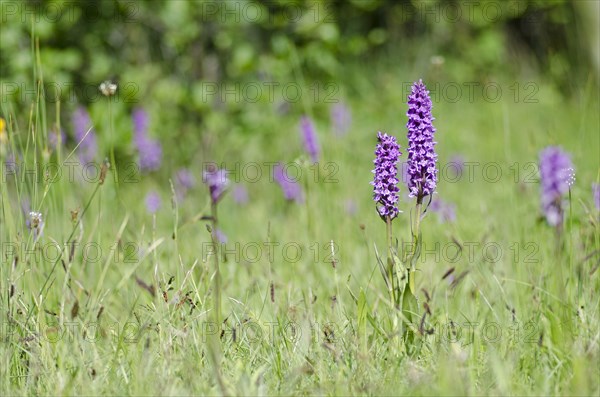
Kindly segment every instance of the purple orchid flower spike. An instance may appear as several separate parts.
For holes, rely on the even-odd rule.
[[[373,200],[379,205],[377,210],[382,220],[388,217],[393,220],[400,212],[397,206],[399,189],[396,185],[399,183],[397,165],[401,154],[400,148],[394,136],[389,135],[378,132],[377,138],[378,142],[375,152],[376,157],[374,161],[375,167],[373,171],[374,175],[374,179],[371,183],[374,188]]]
[[[417,198],[417,203],[421,203],[424,197],[432,195],[436,189],[437,181],[437,155],[434,149],[436,144],[434,140],[434,134],[436,130],[432,123],[434,119],[431,113],[432,104],[428,91],[420,79],[412,86],[412,90],[408,97],[408,103],[409,109],[407,113],[408,119],[407,127],[408,131],[408,179],[409,196]]]
[[[248,192],[247,188],[243,185],[239,184],[237,184],[234,188],[232,192],[233,198],[236,203],[241,205],[246,204],[248,203],[249,199]]]
[[[97,147],[97,142],[95,133],[91,119],[87,111],[82,107],[78,107],[74,112],[72,116],[72,121],[76,143],[78,146],[77,150],[78,156],[82,164],[87,164],[93,162],[96,157],[98,148]]]
[[[157,139],[151,139],[148,135],[149,117],[147,113],[144,109],[139,108],[133,111],[132,118],[134,129],[134,138],[133,140],[138,152],[139,158],[139,166],[141,171],[145,172],[158,170],[160,168],[162,161],[162,147]]]
[[[300,123],[300,128],[304,142],[305,149],[307,153],[310,157],[312,162],[315,163],[319,160],[320,150],[317,133],[312,120],[308,116],[303,116]]]
[[[146,208],[149,214],[154,214],[160,209],[161,205],[161,200],[160,196],[157,192],[153,191],[151,191],[146,195],[145,202]]]
[[[561,225],[564,217],[563,204],[563,197],[567,193],[574,182],[574,172],[572,163],[570,157],[562,148],[555,146],[549,146],[541,151],[539,163],[541,190],[541,207],[548,223],[554,227]]]
[[[350,110],[346,104],[339,102],[332,106],[330,113],[330,117],[332,122],[334,134],[339,137],[343,136],[347,133],[350,128],[352,121],[352,115]]]
[[[285,199],[289,201],[294,201],[298,203],[304,202],[303,192],[301,187],[296,180],[292,179],[287,175],[283,166],[281,163],[277,163],[273,169],[273,177],[274,179],[282,189]]]
[[[213,164],[209,164],[207,168],[203,174],[203,181],[209,188],[211,200],[214,204],[218,203],[223,196],[227,189],[229,185],[228,172],[224,169],[220,169]]]

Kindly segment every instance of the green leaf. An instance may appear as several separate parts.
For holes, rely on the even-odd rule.
[[[389,280],[388,274],[386,270],[386,268],[380,256],[376,246],[375,247],[375,251],[377,263],[387,288],[390,293],[392,289],[391,284],[391,280]]]
[[[409,288],[404,288],[404,291],[402,299],[402,313],[408,323],[413,323],[414,319],[418,319],[418,303],[414,292],[414,272],[410,271],[408,275],[408,282]],[[408,352],[411,350],[411,347],[414,342],[414,333],[409,324],[403,324],[403,334]]]
[[[366,322],[368,311],[366,295],[363,289],[361,288],[359,295],[357,306],[357,313],[358,333],[360,342],[365,351],[366,349]]]
[[[415,240],[415,246],[414,250],[415,250],[411,258],[410,259],[411,268],[413,271],[416,267],[416,263],[420,257],[422,248],[422,236],[420,232],[419,234]]]
[[[361,288],[357,304],[358,312],[358,323],[359,329],[362,329],[366,324],[366,317],[367,307],[366,296],[363,289]]]
[[[405,288],[403,293],[402,302],[402,311],[404,315],[408,320],[412,322],[414,317],[418,315],[418,306],[417,302],[416,297],[413,291],[414,289],[414,276],[411,271],[408,276],[408,282],[409,288]]]
[[[563,340],[563,335],[561,323],[559,318],[552,310],[548,309],[545,313],[545,315],[549,322],[550,334],[551,339],[554,347],[560,347]]]
[[[397,255],[393,253],[392,255],[394,266],[394,273],[396,277],[396,286],[394,291],[396,299],[396,305],[400,305],[400,300],[408,282],[408,272],[406,268],[400,259]]]

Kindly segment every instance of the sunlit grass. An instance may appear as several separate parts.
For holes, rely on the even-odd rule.
[[[460,180],[441,179],[437,193],[457,206],[457,223],[441,224],[431,213],[422,222],[424,252],[416,267],[420,317],[428,307],[431,313],[422,325],[418,354],[408,354],[397,327],[389,320],[395,316],[376,266],[375,249],[385,250],[385,228],[375,211],[370,184],[376,132],[380,130],[396,135],[403,149],[406,145],[406,106],[401,87],[416,76],[393,71],[383,77],[364,77],[345,83],[354,122],[347,136],[335,137],[330,130],[327,105],[319,104],[313,109],[323,153],[319,168],[309,167],[303,158],[296,111],[282,116],[269,103],[256,105],[261,124],[238,133],[226,134],[232,121],[215,112],[214,130],[205,131],[211,152],[198,140],[198,153],[190,167],[199,181],[206,161],[223,162],[229,169],[259,163],[264,174],[248,186],[250,202],[240,207],[227,195],[219,205],[219,225],[229,238],[221,249],[223,325],[213,324],[211,237],[206,227],[211,205],[206,187],[199,185],[178,205],[171,205],[173,193],[169,179],[178,162],[169,158],[162,173],[144,175],[133,183],[114,183],[114,167],[102,185],[97,178],[84,181],[78,168],[71,179],[63,166],[74,156],[72,144],[48,156],[47,143],[52,118],[43,103],[34,104],[30,113],[20,114],[3,105],[11,153],[21,153],[24,166],[45,170],[49,164],[62,164],[63,174],[51,184],[43,172],[13,174],[3,169],[0,228],[3,261],[0,270],[1,394],[221,394],[403,394],[598,395],[600,252],[600,225],[591,200],[590,183],[598,180],[598,99],[585,88],[578,99],[566,100],[540,79],[536,103],[515,102],[510,94],[497,101],[433,101],[441,166],[460,153],[469,164]],[[572,191],[565,249],[557,248],[553,230],[539,219],[538,151],[549,143],[560,144],[572,154],[578,178]],[[277,186],[268,177],[269,162],[297,160],[307,196],[305,205],[285,203]],[[21,208],[26,201],[44,216],[44,235],[35,243]],[[207,351],[208,341],[223,328],[219,368],[224,384],[219,386]],[[410,241],[409,212],[412,204],[406,201],[394,226],[394,235],[401,243]],[[164,203],[155,220],[143,207],[143,197],[152,187],[160,192]],[[112,131],[98,127],[105,158],[109,157]],[[349,213],[344,206],[351,199],[357,211]]]

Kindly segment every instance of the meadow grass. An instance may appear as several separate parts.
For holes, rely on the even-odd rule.
[[[538,80],[538,103],[526,103],[505,92],[498,102],[433,100],[440,166],[459,153],[468,164],[460,178],[440,177],[438,196],[456,205],[457,222],[442,223],[431,213],[422,222],[424,251],[418,261],[416,287],[420,310],[413,324],[415,339],[411,346],[403,341],[399,312],[389,305],[386,288],[378,270],[375,252],[385,252],[385,226],[376,213],[370,183],[376,132],[380,130],[397,136],[403,152],[406,146],[406,94],[401,85],[420,76],[386,67],[367,77],[354,75],[345,90],[354,121],[346,137],[332,135],[325,106],[311,108],[323,151],[319,166],[310,166],[304,159],[296,115],[280,115],[270,103],[257,104],[243,127],[229,125],[222,115],[213,115],[206,145],[200,138],[192,170],[199,180],[206,161],[224,162],[227,167],[259,163],[264,174],[253,183],[242,181],[249,190],[249,203],[240,206],[227,195],[219,205],[219,227],[229,238],[218,250],[222,280],[222,326],[212,323],[214,265],[209,231],[210,198],[204,185],[193,189],[184,200],[175,200],[168,174],[146,175],[124,182],[128,170],[118,163],[120,182],[115,184],[114,162],[104,182],[83,180],[79,168],[50,182],[42,170],[77,158],[72,144],[49,153],[48,134],[61,109],[36,100],[28,114],[19,114],[3,103],[10,150],[23,156],[21,166],[38,171],[11,173],[4,163],[0,210],[0,240],[3,245],[0,273],[0,394],[5,395],[187,395],[191,394],[294,395],[599,395],[600,221],[592,203],[590,184],[599,179],[598,99],[592,86],[584,87],[578,97],[564,98],[549,84]],[[570,195],[567,221],[561,238],[539,216],[538,150],[549,144],[559,144],[572,154],[578,177]],[[298,162],[305,203],[287,203],[266,172],[265,162]],[[414,202],[402,199],[392,233],[402,249],[410,238],[410,212]],[[113,114],[106,99],[106,119],[96,127],[104,157],[111,158]],[[36,242],[21,208],[26,201],[44,216],[44,232]],[[150,189],[159,190],[164,203],[154,218],[143,206],[144,194]],[[210,342],[216,340],[216,354],[211,356]],[[353,201],[354,211],[346,210],[347,200]]]

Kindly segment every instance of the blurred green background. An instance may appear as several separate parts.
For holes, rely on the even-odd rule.
[[[263,114],[320,115],[327,117],[331,104],[359,98],[372,82],[388,72],[407,84],[421,76],[430,87],[439,82],[460,84],[463,97],[469,89],[463,83],[509,81],[503,90],[516,88],[510,95],[532,95],[539,85],[522,88],[528,82],[547,82],[565,98],[579,93],[582,86],[598,86],[598,3],[594,1],[398,1],[364,0],[326,2],[302,1],[31,1],[19,2],[3,0],[0,48],[0,75],[3,114],[27,114],[42,76],[33,72],[36,47],[43,67],[44,94],[50,105],[61,106],[61,125],[69,127],[70,112],[80,103],[89,109],[97,129],[102,130],[107,108],[96,87],[107,78],[120,83],[114,114],[117,133],[114,143],[119,160],[129,157],[132,107],[141,106],[150,111],[153,133],[185,163],[197,155],[197,143],[206,133],[256,135],[268,139],[278,121]],[[56,112],[51,108],[47,110],[51,123]],[[409,87],[397,87],[405,98]],[[294,95],[300,84],[300,97]]]

